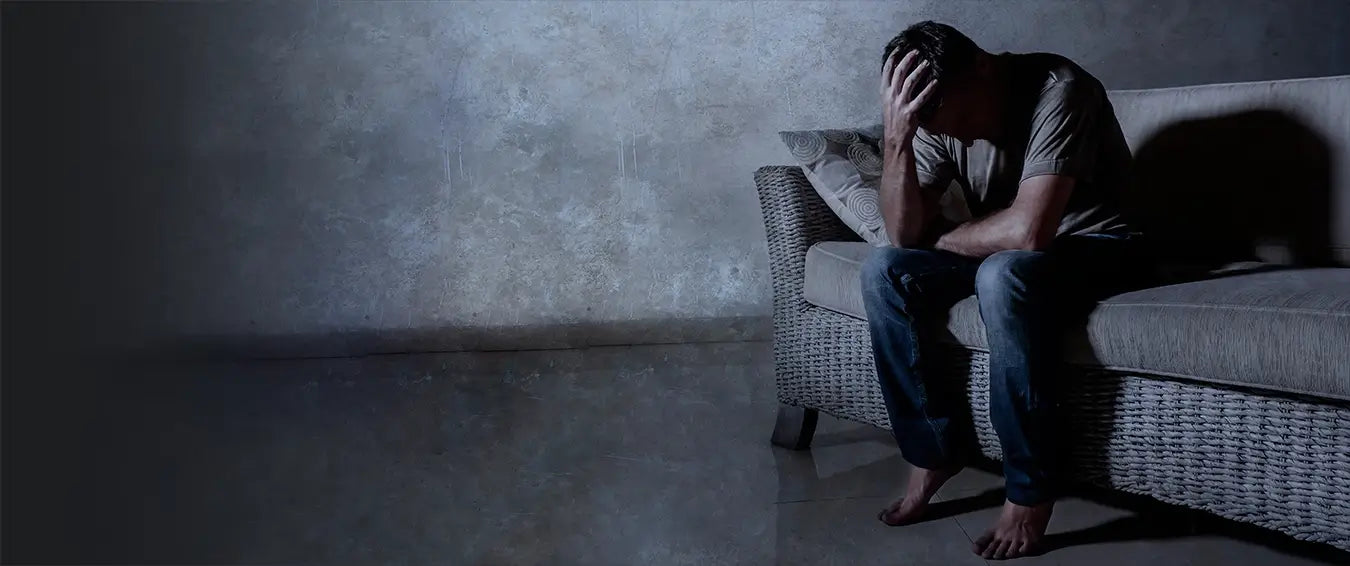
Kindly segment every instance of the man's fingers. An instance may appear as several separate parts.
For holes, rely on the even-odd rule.
[[[901,101],[908,103],[912,99],[915,92],[915,85],[919,79],[926,75],[929,64],[927,61],[922,61],[917,68],[906,77],[900,92]]]
[[[911,103],[914,109],[922,108],[934,94],[937,81],[932,79],[913,99]]]
[[[911,50],[902,58],[897,66],[892,73],[892,80],[891,87],[893,93],[898,93],[900,86],[904,79],[912,70],[918,59],[919,55],[917,51]]]
[[[888,86],[889,84],[891,74],[896,62],[896,52],[894,51],[888,53],[883,66],[882,75],[882,86]]]
[[[884,98],[889,93],[890,89],[892,72],[894,68],[896,59],[895,56],[895,51],[891,51],[888,55],[883,67],[881,78],[880,92]]]
[[[898,88],[904,77],[909,74],[915,61],[918,57],[918,51],[911,50],[901,59],[897,67],[893,70],[890,85],[890,93],[893,95],[898,94]]]

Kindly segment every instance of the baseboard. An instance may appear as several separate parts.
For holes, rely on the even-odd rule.
[[[280,359],[359,356],[384,354],[555,349],[626,345],[772,340],[772,318],[765,316],[753,316],[605,321],[514,327],[453,327],[410,329],[364,330],[278,335],[205,335],[177,337],[132,353],[133,357],[163,359]]]

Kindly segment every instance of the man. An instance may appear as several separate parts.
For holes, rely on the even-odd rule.
[[[879,519],[894,526],[920,520],[932,495],[964,466],[958,446],[961,408],[932,391],[932,378],[921,363],[920,335],[928,336],[927,317],[942,314],[960,299],[976,294],[989,348],[990,417],[1002,446],[1007,497],[1000,518],[974,545],[975,553],[994,560],[1036,553],[1046,530],[1056,493],[1056,461],[1062,451],[1052,436],[1055,381],[1061,359],[1062,330],[1100,299],[1143,282],[1147,267],[1140,234],[1120,210],[1131,155],[1100,81],[1066,58],[1051,54],[987,53],[951,26],[923,21],[901,32],[886,47],[882,76],[884,135],[880,203],[891,246],[877,247],[863,265],[861,281],[878,376],[897,444],[912,468],[905,496],[881,512]],[[953,180],[960,185],[972,213],[973,220],[954,226],[939,216],[939,198]]]

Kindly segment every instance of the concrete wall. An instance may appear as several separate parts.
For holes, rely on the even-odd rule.
[[[580,344],[596,342],[767,337],[771,287],[752,171],[762,165],[790,162],[775,133],[779,129],[860,125],[877,122],[876,78],[882,45],[909,22],[929,18],[953,23],[990,51],[1057,51],[1078,61],[1114,89],[1350,73],[1350,3],[1339,0],[800,2],[316,2],[4,4],[4,284],[7,339],[18,329],[30,345],[78,348],[147,345],[172,337],[262,337],[302,353],[339,354],[382,350]]]

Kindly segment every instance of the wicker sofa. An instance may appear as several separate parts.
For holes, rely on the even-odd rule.
[[[1137,161],[1130,205],[1159,245],[1157,284],[1100,301],[1082,328],[1067,329],[1063,404],[1069,469],[1075,480],[1194,508],[1350,550],[1350,268],[1350,138],[1350,76],[1111,92],[1111,100]],[[857,275],[870,246],[840,222],[795,166],[765,166],[754,173],[766,229],[773,286],[774,356],[780,409],[772,442],[793,449],[808,449],[819,412],[889,429],[875,370]],[[930,356],[957,394],[968,394],[979,452],[999,459],[998,440],[988,420],[987,351],[975,296],[956,304],[937,326]]]

